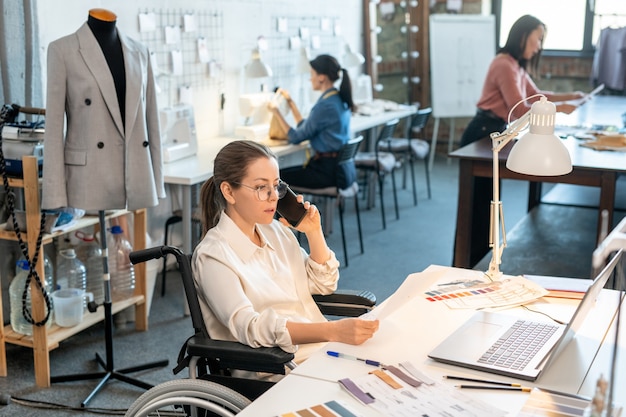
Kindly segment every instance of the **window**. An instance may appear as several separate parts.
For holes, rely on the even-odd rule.
[[[503,46],[513,23],[522,15],[529,14],[534,15],[546,24],[547,32],[544,44],[544,51],[550,55],[564,55],[591,54],[599,36],[601,29],[609,26],[618,27],[626,26],[626,1],[603,0],[493,0],[494,11],[497,21],[499,46]]]

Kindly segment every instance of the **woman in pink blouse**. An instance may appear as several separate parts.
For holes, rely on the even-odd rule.
[[[538,94],[544,94],[548,100],[556,103],[557,111],[570,114],[576,106],[565,101],[581,99],[585,94],[580,92],[568,93],[557,93],[539,90],[531,78],[529,72],[536,73],[546,30],[545,24],[535,17],[530,15],[524,15],[515,22],[510,31],[505,46],[500,49],[490,65],[483,88],[481,96],[477,104],[477,113],[468,125],[461,139],[461,147],[488,136],[493,132],[503,132],[509,120],[509,111],[519,102],[528,97]],[[524,115],[536,99],[526,100],[517,106],[511,114],[510,122]]]

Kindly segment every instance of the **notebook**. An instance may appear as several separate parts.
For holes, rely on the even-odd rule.
[[[580,329],[600,292],[612,274],[621,254],[617,254],[596,277],[585,293],[569,323],[565,325],[559,325],[554,322],[521,320],[514,316],[498,313],[479,311],[434,349],[428,356],[437,361],[525,380],[534,381],[540,374],[562,351]],[[532,335],[537,336],[536,341],[525,344],[521,340]],[[513,338],[508,348],[502,340],[507,337]],[[526,352],[521,353],[514,350],[526,348]]]

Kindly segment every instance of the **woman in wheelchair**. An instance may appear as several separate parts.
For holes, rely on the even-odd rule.
[[[236,341],[254,347],[278,347],[288,352],[295,352],[295,361],[300,362],[325,342],[334,341],[357,345],[369,340],[378,329],[379,321],[350,318],[328,321],[321,313],[311,294],[329,294],[336,290],[339,277],[339,264],[333,251],[327,246],[321,226],[320,213],[314,205],[304,202],[307,213],[295,229],[305,235],[309,244],[310,254],[302,248],[287,222],[282,218],[275,220],[277,201],[286,194],[286,184],[280,181],[277,157],[266,146],[250,141],[234,141],[225,146],[217,155],[214,162],[214,175],[202,185],[201,201],[204,237],[195,250],[192,261],[193,274],[205,323],[211,338]],[[302,196],[298,196],[298,201],[303,202]]]

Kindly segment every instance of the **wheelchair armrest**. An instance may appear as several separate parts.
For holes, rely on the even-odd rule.
[[[327,315],[353,317],[357,317],[372,310],[376,303],[376,296],[369,291],[351,290],[338,290],[330,295],[312,295],[322,314]]]
[[[284,374],[286,365],[294,359],[294,354],[286,352],[277,347],[266,347],[254,348],[238,342],[218,340],[211,339],[197,335],[190,338],[187,343],[187,352],[189,356],[201,357],[214,359],[219,362],[220,366],[224,368],[260,372],[266,372],[278,374]]]

